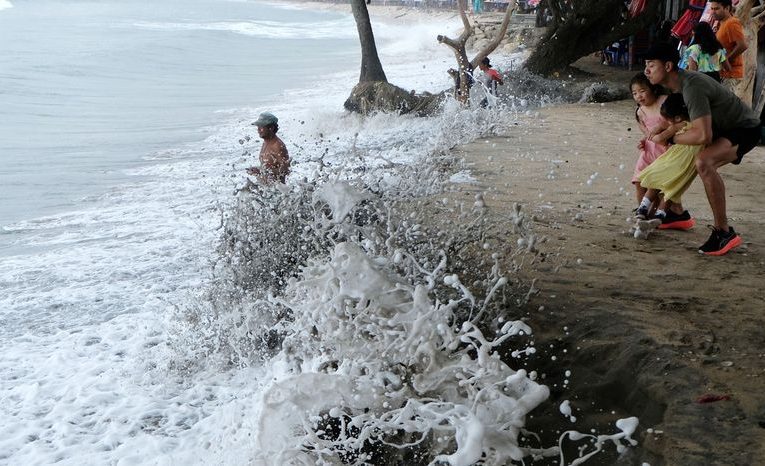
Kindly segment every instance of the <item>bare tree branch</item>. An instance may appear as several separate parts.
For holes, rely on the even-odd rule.
[[[474,68],[486,57],[497,48],[504,38],[508,28],[512,15],[517,7],[517,0],[511,0],[508,4],[503,21],[493,40],[478,53],[471,62],[471,66]]]
[[[466,9],[466,0],[459,0],[457,3],[461,20],[463,24],[463,31],[458,40],[464,44],[467,40],[469,36],[473,33],[473,28],[468,19],[465,11]]]

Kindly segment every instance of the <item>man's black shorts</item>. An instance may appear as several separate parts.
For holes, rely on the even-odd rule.
[[[762,137],[761,130],[761,125],[749,128],[735,128],[727,130],[717,130],[713,132],[713,140],[720,138],[725,138],[730,141],[733,146],[738,146],[737,151],[737,159],[731,163],[739,165],[744,155],[753,149],[760,141]]]

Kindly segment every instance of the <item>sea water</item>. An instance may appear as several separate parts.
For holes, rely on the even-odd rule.
[[[1,1],[0,11],[0,299],[0,464],[243,464],[272,453],[289,455],[289,424],[275,399],[305,403],[319,395],[313,408],[332,404],[347,388],[344,382],[311,373],[297,375],[286,360],[228,366],[203,359],[191,370],[177,369],[205,343],[181,321],[209,289],[223,223],[236,204],[235,191],[244,184],[246,167],[256,164],[260,141],[250,123],[265,109],[280,116],[280,132],[293,158],[292,180],[314,179],[319,166],[331,166],[345,178],[361,177],[381,190],[401,185],[395,167],[428,163],[428,156],[514,123],[514,113],[487,115],[447,102],[444,113],[435,119],[379,115],[365,120],[345,113],[341,106],[357,79],[360,59],[355,24],[349,12],[314,11],[286,4],[225,0],[159,1]],[[434,22],[374,24],[378,46],[389,80],[407,89],[438,91],[450,86],[446,69],[455,65],[451,51],[435,42],[435,35],[457,31],[459,20],[455,17]],[[340,245],[287,288],[295,312],[334,300],[331,288],[316,288],[331,271],[342,277],[382,266],[352,244]],[[380,271],[379,286],[346,285],[352,294],[384,296],[401,293],[401,283]],[[462,462],[481,454],[481,430],[467,424],[459,429]],[[470,326],[450,335],[446,319],[429,339],[451,345],[460,338],[483,340]],[[540,388],[520,372],[511,381],[529,397],[526,410],[545,399]],[[426,314],[442,308],[427,302],[424,284],[395,302],[399,308],[413,301]],[[330,207],[355,197],[349,185],[337,183],[320,192]],[[337,348],[353,367],[358,347]],[[476,367],[488,374],[503,368],[488,360]],[[336,321],[326,319],[313,324],[336,332]],[[449,275],[440,280],[459,290],[459,278]],[[268,439],[288,443],[273,453]],[[215,343],[238,350],[234,339]],[[404,252],[392,256],[388,264],[400,263]],[[293,339],[311,329],[294,327]],[[407,410],[426,405],[415,399]],[[509,335],[524,327],[506,326]],[[507,282],[495,276],[492,287]],[[463,416],[459,402],[451,410]],[[447,319],[449,308],[435,317]],[[489,352],[490,343],[476,346]]]
[[[256,163],[257,135],[250,123],[260,111],[269,110],[280,116],[281,132],[295,160],[296,177],[301,174],[300,161],[312,155],[299,147],[320,132],[349,137],[341,105],[358,76],[359,52],[355,24],[350,13],[318,12],[259,2],[209,0],[148,2],[134,1],[3,2],[0,12],[0,240],[0,361],[0,462],[26,464],[62,461],[97,464],[133,457],[140,463],[175,454],[178,433],[197,430],[201,444],[208,435],[222,435],[239,399],[258,391],[258,381],[246,371],[212,374],[195,382],[166,382],[150,371],[161,356],[151,350],[165,341],[164,313],[204,282],[214,253],[221,208],[244,181],[244,168]],[[453,27],[447,23],[378,29],[382,55],[390,57],[389,73],[405,85],[443,89],[449,85],[444,69],[452,60],[448,50],[413,67],[401,67],[402,56],[423,54],[419,44],[438,54],[434,36]],[[381,134],[393,131],[389,124],[380,124]],[[401,152],[417,150],[410,142]]]

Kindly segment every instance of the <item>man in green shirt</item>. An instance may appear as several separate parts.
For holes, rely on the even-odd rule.
[[[681,70],[677,68],[679,57],[677,50],[668,43],[653,45],[646,54],[645,73],[651,83],[661,85],[673,92],[681,93],[688,109],[692,128],[674,138],[674,143],[707,146],[696,156],[696,169],[703,183],[714,218],[714,228],[708,241],[699,248],[699,253],[717,256],[722,255],[742,244],[742,239],[727,223],[725,191],[724,183],[718,172],[719,168],[729,163],[739,164],[743,156],[756,146],[761,137],[759,117],[752,109],[744,104],[733,92],[706,75],[692,71]]]

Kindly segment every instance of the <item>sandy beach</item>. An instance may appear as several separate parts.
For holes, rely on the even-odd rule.
[[[640,134],[634,119],[634,102],[626,100],[603,104],[572,104],[546,108],[506,135],[480,139],[456,150],[478,181],[472,185],[458,185],[459,195],[472,196],[482,191],[488,206],[500,212],[519,202],[535,216],[534,231],[547,239],[529,273],[540,290],[526,310],[529,321],[537,333],[539,353],[529,366],[550,368],[553,406],[568,398],[580,418],[575,427],[583,431],[593,425],[601,430],[609,419],[631,414],[641,418],[640,460],[654,465],[765,465],[765,395],[761,389],[765,375],[765,250],[764,205],[765,147],[756,147],[739,166],[728,165],[720,171],[726,183],[729,221],[743,235],[744,245],[724,257],[705,257],[696,250],[707,239],[712,219],[701,182],[696,180],[683,201],[698,222],[691,231],[655,231],[648,240],[637,240],[629,234],[631,211],[637,203],[631,181]],[[579,64],[592,73],[605,72],[608,79],[623,79],[635,72],[616,72],[588,57]],[[557,430],[574,427],[560,423],[554,409],[531,420],[531,428],[558,424]],[[571,370],[570,388],[555,390],[565,370]],[[711,394],[730,398],[701,404],[700,397]]]

